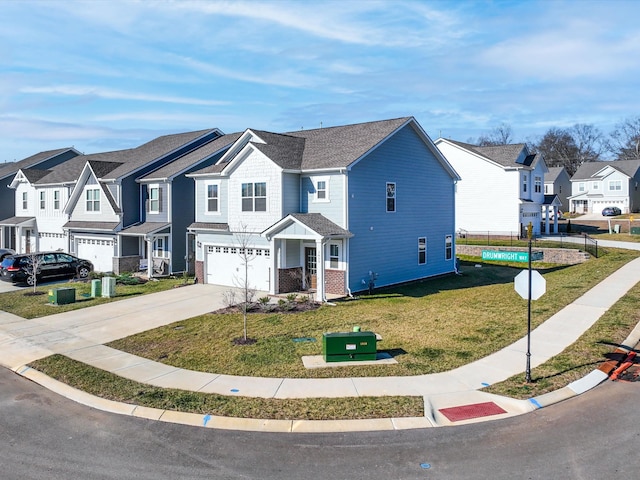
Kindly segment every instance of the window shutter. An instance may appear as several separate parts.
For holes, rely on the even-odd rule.
[[[158,211],[161,212],[163,211],[163,196],[162,194],[163,190],[161,186],[159,186],[158,189]]]

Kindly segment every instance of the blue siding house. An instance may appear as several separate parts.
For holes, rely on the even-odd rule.
[[[314,292],[318,301],[325,301],[328,294],[342,296],[368,289],[371,281],[376,288],[455,272],[455,221],[454,194],[458,175],[412,116],[396,119],[278,134],[249,129],[242,133],[215,164],[189,174],[195,181],[195,220],[188,228],[195,241],[196,275],[201,282],[236,286],[246,266],[250,266],[249,282],[253,288],[273,294],[307,290]]]

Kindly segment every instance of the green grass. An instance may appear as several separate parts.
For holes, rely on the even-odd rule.
[[[111,347],[185,369],[225,374],[273,377],[314,378],[365,376],[415,375],[445,371],[481,358],[506,346],[527,334],[527,303],[514,290],[513,279],[523,266],[485,265],[477,269],[474,262],[462,262],[462,276],[452,275],[379,292],[304,313],[251,314],[248,320],[248,335],[258,340],[254,345],[233,346],[233,339],[242,334],[242,318],[240,314],[208,314],[182,321],[112,342]],[[547,282],[547,293],[532,304],[532,324],[534,328],[621,266],[637,256],[637,252],[611,250],[606,256],[575,266],[542,266],[540,270]],[[389,351],[398,361],[398,365],[352,366],[306,370],[301,361],[303,355],[320,355],[322,351],[322,336],[324,332],[349,331],[356,325],[379,334],[384,338],[378,345],[378,351]],[[293,342],[296,337],[314,337],[316,342]]]
[[[400,397],[396,396],[378,397],[322,398],[298,399],[267,399],[218,395],[155,387],[138,383],[72,360],[60,355],[56,355],[31,363],[32,367],[56,379],[81,390],[110,400],[143,406],[184,412],[231,417],[292,420],[298,419],[319,420],[338,420],[397,417],[424,417],[424,403],[422,397]]]
[[[136,285],[116,285],[116,297],[105,297],[91,298],[91,281],[82,281],[48,285],[36,287],[37,295],[33,295],[33,288],[29,287],[16,291],[0,294],[0,310],[17,315],[23,318],[30,319],[88,307],[119,300],[133,296],[159,292],[172,288],[176,285],[184,284],[184,279],[167,278]],[[76,302],[68,305],[53,305],[48,302],[48,291],[54,288],[76,288]]]

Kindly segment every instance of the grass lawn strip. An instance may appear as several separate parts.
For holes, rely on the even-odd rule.
[[[381,418],[418,417],[424,416],[424,401],[422,397],[402,397],[396,396],[372,397],[324,398],[294,399],[268,399],[217,395],[154,387],[132,381],[59,355],[55,355],[33,362],[31,367],[57,380],[88,393],[110,400],[154,408],[201,414],[206,414],[229,417],[292,420],[343,420]]]

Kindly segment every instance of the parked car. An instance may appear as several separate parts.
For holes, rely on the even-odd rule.
[[[0,264],[0,278],[5,281],[16,283],[25,283],[30,286],[42,280],[58,278],[71,277],[87,278],[93,269],[92,263],[64,252],[40,252],[32,254],[23,254],[11,255],[4,258]]]
[[[605,216],[614,216],[621,215],[621,209],[617,207],[607,207],[602,210],[602,215]]]
[[[15,251],[11,249],[5,248],[0,248],[0,261],[4,259],[7,256],[16,254],[15,253]]]

